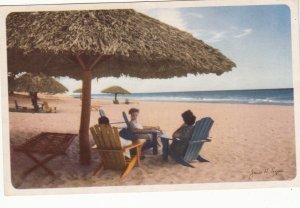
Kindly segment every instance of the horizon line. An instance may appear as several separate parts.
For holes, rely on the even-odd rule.
[[[260,90],[279,90],[290,89],[294,89],[294,87],[287,87],[283,88],[259,88],[253,89],[255,88],[251,89],[237,89],[221,90],[203,90],[181,91],[169,91],[153,92],[154,91],[150,92],[133,92],[130,94],[137,93],[170,93],[187,92],[209,92],[226,91],[243,91]],[[100,93],[95,92],[95,93],[92,92],[91,94],[106,94],[108,93],[104,93],[98,92]],[[69,92],[71,93],[69,94],[79,94],[77,93]]]

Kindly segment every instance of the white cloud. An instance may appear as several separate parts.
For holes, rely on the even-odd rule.
[[[182,30],[187,30],[185,21],[184,20],[179,11],[175,10],[165,10],[161,9],[159,10],[158,10],[155,17],[162,22],[163,22],[170,25]]]
[[[240,33],[240,34],[232,36],[235,38],[240,38],[248,35],[252,33],[253,30],[250,28],[246,29],[243,29]]]
[[[152,10],[142,9],[138,9],[137,11],[145,14],[161,21],[162,22],[163,22],[177,28],[181,30],[187,31],[186,24],[183,17],[180,12],[176,9],[158,9]]]
[[[216,31],[201,29],[197,29],[195,30],[189,30],[189,32],[193,34],[193,36],[206,42],[208,42],[212,43],[222,41],[229,37],[228,36],[227,34],[231,31],[224,30],[222,31]]]
[[[208,38],[207,41],[208,42],[212,43],[222,41],[225,39],[227,31],[215,32],[217,31],[211,31],[210,34],[211,37]]]
[[[216,31],[201,29],[191,29],[187,27],[187,23],[185,19],[186,15],[191,16],[199,19],[203,19],[205,17],[200,13],[189,13],[183,14],[177,9],[138,9],[139,12],[144,13],[152,17],[177,28],[190,33],[195,37],[199,38],[209,43],[213,43],[223,41],[230,38],[241,38],[251,34],[253,30],[251,28],[241,29],[234,25],[227,27],[221,29],[221,31]]]
[[[191,32],[195,35],[195,37],[202,39],[207,42],[210,43],[220,42],[221,41],[225,41],[231,38],[241,38],[246,36],[252,33],[254,31],[250,28],[245,29],[241,29],[231,26],[233,27],[226,28],[222,31],[200,30],[195,30]]]

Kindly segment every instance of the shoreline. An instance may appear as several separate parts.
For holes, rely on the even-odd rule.
[[[285,104],[279,103],[278,104],[272,103],[256,103],[238,102],[208,102],[202,101],[204,102],[198,101],[183,101],[165,100],[149,100],[129,99],[129,103],[130,101],[141,102],[156,102],[169,103],[167,102],[176,103],[191,103],[216,104],[226,104],[230,105],[234,104],[249,105],[254,105],[271,106],[289,106],[294,107],[294,103],[289,104]],[[108,98],[97,98],[93,97],[90,99],[95,100],[99,100],[112,101],[112,99]],[[124,101],[124,98],[120,99],[117,100],[121,101],[120,103],[120,104],[124,104],[125,101],[122,102],[123,99]],[[70,95],[70,97],[72,97],[76,99],[79,99],[79,97],[74,96]]]
[[[273,105],[294,106],[294,99],[293,88],[281,88],[279,89],[257,89],[235,90],[220,90],[204,91],[200,91],[160,92],[155,92],[133,93],[126,95],[119,94],[118,98],[122,100],[127,99],[137,101],[162,102],[176,102],[199,103],[205,103],[238,104],[265,105]],[[111,95],[104,93],[92,93],[92,99],[103,99],[108,100],[113,99]],[[70,96],[77,97],[81,94],[79,93],[69,93]]]

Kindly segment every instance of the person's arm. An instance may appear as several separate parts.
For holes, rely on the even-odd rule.
[[[180,138],[181,134],[181,130],[183,126],[182,124],[173,134],[172,137],[175,138]]]
[[[146,130],[160,130],[160,127],[158,126],[143,126],[143,129]]]
[[[132,122],[130,122],[130,128],[133,133],[144,133],[145,131],[145,129],[141,128],[138,127],[141,126]]]
[[[131,128],[132,132],[135,133],[143,133],[144,129],[135,128]]]
[[[158,130],[152,129],[142,129],[136,128],[131,130],[133,131],[131,132],[136,133],[146,134],[153,133],[157,133]]]

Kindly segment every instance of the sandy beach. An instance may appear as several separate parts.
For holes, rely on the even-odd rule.
[[[192,110],[198,119],[209,116],[215,121],[210,133],[212,142],[205,144],[200,154],[211,162],[207,163],[193,162],[194,168],[188,168],[175,163],[171,158],[167,164],[161,160],[161,149],[158,156],[152,155],[151,151],[146,153],[146,159],[142,161],[142,166],[134,168],[126,178],[119,180],[120,171],[106,170],[99,177],[93,176],[93,172],[99,164],[100,158],[96,151],[92,149],[92,162],[90,166],[82,166],[78,163],[79,155],[78,136],[72,143],[65,156],[56,158],[47,164],[55,173],[57,177],[55,179],[47,175],[43,169],[39,169],[28,175],[25,180],[21,178],[22,171],[32,166],[33,162],[22,153],[13,151],[13,148],[25,142],[25,140],[41,132],[78,133],[80,118],[80,99],[66,96],[52,96],[40,95],[40,99],[48,101],[49,105],[57,107],[57,113],[46,114],[42,113],[24,113],[10,112],[9,117],[11,152],[11,168],[13,185],[18,188],[72,187],[91,186],[100,186],[170,184],[180,184],[218,182],[232,182],[282,180],[292,180],[296,174],[294,119],[293,106],[250,105],[244,104],[217,104],[173,102],[157,102],[135,101],[127,106],[122,99],[120,105],[114,105],[111,100],[92,100],[92,104],[102,108],[111,121],[123,121],[121,111],[127,112],[132,106],[140,109],[139,121],[144,125],[159,125],[165,134],[171,135],[175,129],[182,124],[181,113],[188,109]],[[18,100],[19,105],[31,106],[30,98],[18,95],[10,98],[10,107],[14,107],[14,99]],[[90,125],[97,124],[98,111],[92,111]],[[90,135],[91,146],[95,143]]]

